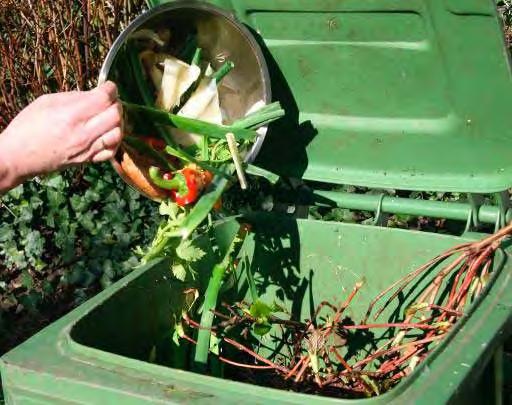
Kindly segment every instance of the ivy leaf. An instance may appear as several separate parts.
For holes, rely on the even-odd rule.
[[[15,233],[14,228],[12,225],[5,223],[0,226],[0,243],[5,242],[11,240],[15,237]]]
[[[22,286],[29,290],[34,286],[34,282],[33,278],[29,273],[29,272],[25,270],[21,273],[20,278],[20,282]]]
[[[25,295],[21,296],[18,301],[22,306],[30,312],[32,313],[36,312],[38,306],[42,299],[42,297],[41,293],[38,293],[34,291],[32,291]]]
[[[51,189],[47,189],[46,191],[49,207],[51,209],[57,210],[66,200],[65,196],[62,192],[53,190]]]
[[[205,253],[203,250],[192,245],[192,241],[186,240],[181,242],[179,246],[176,248],[176,252],[177,256],[183,260],[188,262],[192,262],[197,261],[204,257]]]
[[[43,252],[44,246],[44,239],[39,231],[35,230],[28,233],[24,241],[25,251],[28,256],[37,257],[41,256]]]
[[[16,246],[14,245],[10,245],[12,246],[8,246],[5,250],[5,253],[8,264],[12,264],[17,267],[20,268],[24,268],[27,266],[27,262],[23,251],[18,250]]]
[[[79,217],[79,222],[88,232],[93,233],[95,229],[95,224],[93,220],[94,216],[94,212],[88,212],[86,213],[85,213]]]
[[[24,187],[23,185],[20,185],[16,187],[8,192],[8,196],[13,199],[15,200],[19,200],[22,196],[23,195]]]
[[[43,201],[39,196],[35,195],[30,198],[30,206],[31,206],[34,211],[43,205]]]
[[[100,284],[103,289],[105,289],[109,287],[109,286],[113,284],[112,280],[105,274],[104,273],[100,279]]]
[[[88,205],[88,203],[82,196],[78,195],[72,195],[70,199],[70,203],[73,210],[78,213],[79,212],[83,212],[87,209]]]
[[[64,190],[67,184],[63,176],[59,174],[55,174],[47,177],[41,181],[41,184],[47,187],[59,190]]]
[[[21,222],[31,222],[34,216],[33,214],[33,210],[28,201],[24,200],[20,203],[19,207],[20,211],[18,216],[18,220]]]

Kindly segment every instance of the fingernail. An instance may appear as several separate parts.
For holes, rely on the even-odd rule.
[[[107,81],[101,85],[100,88],[101,89],[106,92],[115,96],[116,99],[118,95],[117,89],[117,85],[112,81]]]
[[[110,159],[114,157],[115,153],[115,151],[108,149],[110,150],[103,150],[95,155],[92,159],[92,162],[97,163],[105,161]]]

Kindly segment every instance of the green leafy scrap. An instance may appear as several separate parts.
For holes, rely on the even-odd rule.
[[[176,249],[176,253],[179,258],[185,261],[190,262],[194,262],[199,260],[205,256],[205,252],[199,248],[194,246],[190,240],[185,240],[180,243]]]
[[[276,309],[275,307],[272,307],[260,300],[256,300],[250,307],[248,311],[252,318],[256,319],[253,326],[254,333],[261,336],[265,335],[270,332],[272,326],[269,320],[270,317]]]

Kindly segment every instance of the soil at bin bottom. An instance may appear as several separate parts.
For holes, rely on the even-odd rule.
[[[351,390],[331,385],[320,388],[313,379],[311,370],[308,368],[301,381],[295,382],[295,375],[289,379],[285,379],[282,374],[272,369],[254,369],[228,364],[220,360],[211,353],[208,358],[208,370],[203,373],[218,378],[224,378],[238,382],[242,382],[264,387],[312,395],[344,399],[360,399],[375,395],[369,386],[366,392]],[[225,335],[279,366],[288,365],[281,354],[269,357],[258,352],[262,343],[245,331],[230,332]],[[257,361],[250,355],[225,344],[220,355],[232,362],[249,366],[266,366],[261,362]],[[400,380],[392,381],[386,378],[380,380],[372,379],[381,393],[388,391],[398,384]],[[290,338],[285,341],[278,337],[276,345],[280,347],[282,345],[281,353],[289,353],[293,350],[295,339],[287,334]],[[193,362],[196,346],[185,340],[180,340],[180,346],[185,345],[189,358]],[[332,375],[342,372],[345,368],[340,364],[332,364]],[[353,324],[348,317],[342,321],[346,324]],[[187,371],[196,371],[194,367],[188,366]],[[169,367],[174,367],[170,364],[165,365]],[[337,339],[341,337],[336,335]]]
[[[307,382],[295,383],[293,378],[286,380],[277,376],[273,370],[255,370],[240,368],[226,364],[224,370],[224,377],[234,381],[248,383],[268,388],[272,388],[312,395],[316,395],[344,399],[356,399],[365,398],[368,396],[360,392],[359,394],[334,387],[319,388],[317,384],[313,382]],[[235,357],[235,361],[245,364],[254,364],[254,360],[247,356],[241,356]],[[388,387],[390,390],[392,387]]]

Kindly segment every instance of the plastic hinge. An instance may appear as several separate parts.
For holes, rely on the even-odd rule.
[[[483,204],[484,200],[482,196],[478,194],[468,193],[468,201],[470,205],[470,211],[466,225],[465,232],[468,232],[472,230],[477,230],[480,226],[480,222],[478,217],[479,209]]]
[[[498,202],[498,207],[499,209],[498,216],[495,227],[495,231],[496,231],[507,225],[507,214],[511,206],[510,201],[510,194],[506,191],[496,194]]]
[[[495,12],[495,6],[493,2],[489,0],[446,0],[446,7],[451,13],[459,15],[478,15],[493,16]]]
[[[385,195],[386,194],[382,193],[379,198],[377,206],[374,217],[373,224],[375,226],[383,226],[384,222],[383,214],[382,212],[382,208],[383,202]]]

